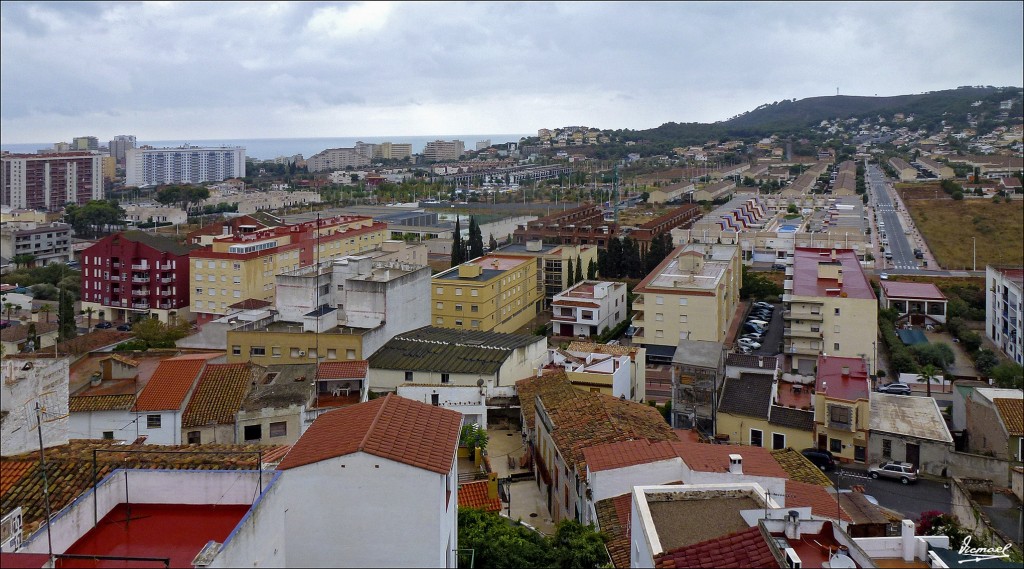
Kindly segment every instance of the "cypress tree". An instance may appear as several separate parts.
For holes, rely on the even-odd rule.
[[[461,235],[460,219],[457,215],[456,225],[455,223],[451,255],[451,264],[453,267],[461,264],[466,260]]]
[[[566,290],[575,284],[574,277],[573,262],[570,257],[566,262],[567,263],[565,272],[566,276]]]
[[[587,274],[587,280],[595,280],[597,277],[597,265],[593,259],[591,259],[588,265]]]
[[[574,276],[574,282],[577,283],[584,281],[583,277],[582,260],[579,254],[577,257]]]
[[[74,302],[71,294],[61,288],[58,309],[58,323],[59,327],[58,331],[59,339],[63,341],[73,338],[77,335],[77,326],[75,321]]]

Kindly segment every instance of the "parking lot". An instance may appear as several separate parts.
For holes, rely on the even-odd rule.
[[[783,341],[784,325],[782,314],[782,305],[778,303],[772,303],[774,309],[770,318],[766,332],[763,338],[759,341],[760,347],[752,349],[750,353],[754,355],[771,356],[777,355],[782,352]],[[748,318],[750,313],[756,309],[752,303],[750,308],[744,315],[744,324]],[[737,341],[745,333],[741,324],[737,336]],[[737,343],[737,349],[739,352],[739,346]]]

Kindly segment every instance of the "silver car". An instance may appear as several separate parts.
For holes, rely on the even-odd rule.
[[[903,462],[890,462],[882,463],[876,466],[869,468],[868,473],[872,479],[885,478],[898,480],[905,485],[918,481],[918,472],[911,463]]]

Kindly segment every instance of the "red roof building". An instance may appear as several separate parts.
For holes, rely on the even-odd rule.
[[[883,308],[891,308],[896,310],[899,316],[899,320],[909,320],[911,324],[918,325],[936,323],[945,323],[946,317],[947,298],[934,283],[919,283],[882,280],[880,284],[879,304]]]
[[[479,509],[490,512],[498,512],[502,509],[501,501],[497,494],[496,482],[493,483],[486,480],[475,481],[459,485],[458,494],[458,501],[459,507],[467,507]]]
[[[136,416],[139,435],[148,435],[147,442],[153,444],[181,444],[182,417],[197,384],[199,378],[209,360],[222,356],[222,354],[214,353],[210,354],[184,355],[166,359],[161,362],[138,397],[133,410]]]
[[[133,318],[157,316],[163,322],[187,320],[189,303],[189,247],[181,245],[171,239],[140,231],[129,231],[105,237],[81,253],[82,281],[82,310],[92,309],[101,321],[128,321]]]
[[[755,526],[747,529],[662,553],[655,557],[655,568],[776,568],[780,567],[759,528]]]

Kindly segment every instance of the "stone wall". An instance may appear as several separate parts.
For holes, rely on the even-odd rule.
[[[1012,539],[993,527],[988,516],[977,502],[972,498],[972,493],[992,493],[993,485],[991,481],[971,478],[954,478],[951,489],[952,513],[963,527],[975,535],[979,540],[986,542],[992,546],[1001,547],[1008,544],[1020,555],[1020,548],[1014,545]],[[974,547],[983,546],[980,542]]]
[[[948,475],[954,477],[974,478],[990,480],[999,487],[1010,487],[1010,465],[1008,461],[993,457],[953,451],[949,453],[948,466]]]

